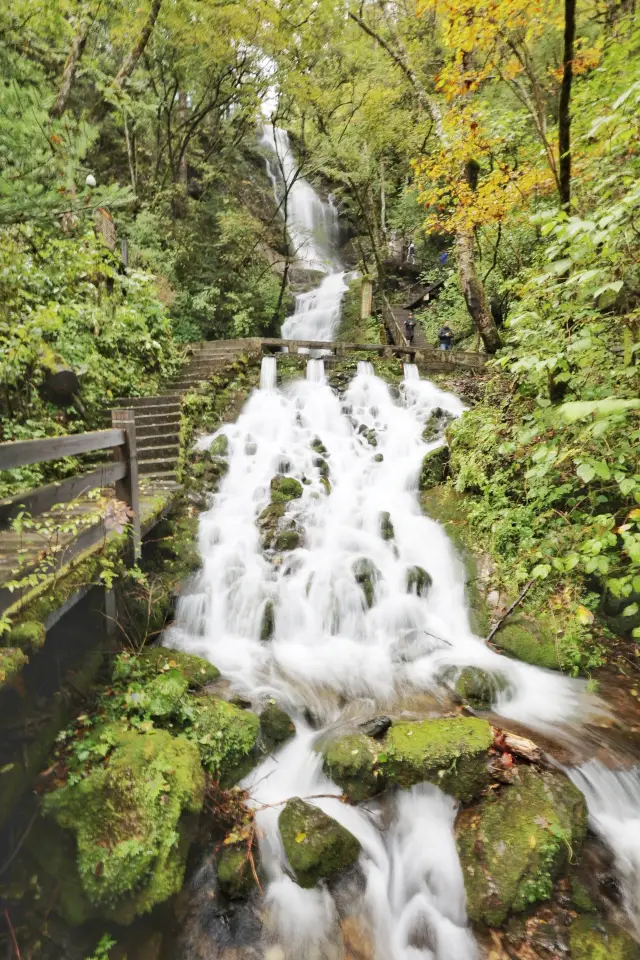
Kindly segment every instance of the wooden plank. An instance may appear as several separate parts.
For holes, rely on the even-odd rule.
[[[74,476],[65,480],[47,485],[0,501],[0,527],[5,526],[22,510],[33,516],[37,516],[50,509],[56,504],[68,502],[98,487],[105,486],[124,478],[127,468],[125,463],[108,463],[89,473]]]
[[[65,436],[14,442],[0,443],[0,470],[5,470],[69,456],[73,456],[88,452],[122,446],[125,442],[125,435],[123,429],[112,429]]]
[[[124,463],[127,468],[125,475],[116,485],[116,497],[126,503],[132,511],[131,526],[131,546],[129,559],[135,564],[141,555],[141,535],[138,468],[136,438],[135,415],[132,409],[117,408],[112,411],[112,425],[125,433],[125,444],[119,447],[114,447],[114,460],[119,463]]]

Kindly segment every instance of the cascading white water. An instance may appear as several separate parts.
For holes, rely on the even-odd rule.
[[[370,375],[374,374],[374,369],[372,363],[368,361],[357,361],[357,373],[359,376]]]
[[[236,692],[259,705],[274,696],[296,719],[297,737],[250,775],[244,784],[256,806],[341,792],[325,776],[316,744],[331,728],[349,729],[356,721],[397,709],[412,692],[440,689],[441,675],[473,664],[502,679],[494,710],[543,731],[581,716],[587,708],[583,683],[497,655],[472,633],[469,624],[463,568],[441,526],[421,514],[416,492],[421,460],[431,445],[421,440],[425,419],[437,406],[459,416],[463,403],[426,380],[406,379],[397,402],[384,382],[370,373],[364,364],[341,401],[317,375],[274,390],[272,377],[251,397],[237,422],[222,429],[229,441],[229,468],[211,509],[201,517],[199,543],[204,567],[192,594],[182,597],[167,643],[204,656],[217,665]],[[350,830],[362,843],[360,866],[365,882],[357,907],[374,933],[377,960],[473,960],[477,952],[465,920],[463,883],[452,833],[454,804],[434,787],[422,786],[402,795],[395,803],[388,830],[378,802],[354,808],[329,798],[313,800]],[[331,956],[337,929],[337,907],[328,888],[301,889],[289,878],[277,828],[278,806],[258,810],[263,861],[268,876],[266,925],[286,960],[317,960]],[[302,497],[288,505],[287,517],[304,528],[304,544],[274,565],[261,549],[256,519],[270,501],[270,480],[285,464],[288,473],[305,482]],[[354,574],[354,564],[365,557],[379,570],[373,606],[369,610]],[[426,599],[406,591],[408,567],[421,565],[434,580]],[[327,494],[312,443],[320,437],[330,469],[331,492]],[[266,604],[273,604],[274,626],[271,642],[260,641]],[[392,544],[381,537],[381,513],[389,511],[395,534]],[[365,435],[374,430],[377,443],[373,448]],[[308,727],[309,715],[320,729]]]
[[[323,382],[325,374],[324,369],[324,361],[320,359],[310,359],[307,363],[307,367],[306,376],[308,380],[315,382]]]
[[[275,388],[277,384],[277,369],[276,358],[267,356],[262,359],[261,367],[260,384],[261,390],[271,390]]]
[[[416,364],[408,363],[404,363],[403,366],[404,376],[405,380],[413,380],[420,379],[419,371]]]
[[[287,131],[264,124],[262,143],[273,155],[266,159],[267,171],[272,184],[277,203],[282,207],[282,197],[286,186],[288,194],[286,208],[287,226],[293,253],[300,262],[309,269],[326,274],[319,287],[297,296],[294,314],[285,321],[282,327],[282,338],[328,342],[334,338],[340,319],[340,304],[347,287],[344,274],[337,255],[339,231],[337,210],[331,200],[323,201],[310,184],[299,173],[298,165],[291,148]]]

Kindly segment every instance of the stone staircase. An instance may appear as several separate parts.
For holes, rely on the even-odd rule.
[[[177,486],[177,465],[180,448],[180,414],[182,397],[187,393],[196,390],[220,370],[233,362],[244,347],[244,341],[208,341],[192,345],[190,358],[175,380],[167,384],[165,391],[158,395],[132,398],[118,398],[113,405],[134,409],[139,474],[141,483],[148,483],[158,489],[170,489]]]

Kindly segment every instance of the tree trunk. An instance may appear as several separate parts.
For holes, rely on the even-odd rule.
[[[571,144],[570,133],[571,123],[570,102],[573,73],[573,65],[576,19],[576,0],[565,0],[564,5],[565,14],[564,33],[563,74],[559,102],[558,133],[559,161],[559,190],[561,201],[564,207],[568,209],[571,199]]]
[[[495,353],[500,346],[500,338],[488,304],[484,286],[476,271],[474,253],[474,236],[472,230],[457,233],[456,242],[460,283],[467,307],[482,339],[487,353]]]
[[[162,2],[162,0],[153,0],[149,14],[144,26],[141,31],[136,42],[129,53],[124,59],[118,72],[111,86],[118,90],[122,89],[129,77],[133,72],[149,40],[157,20]]]
[[[85,48],[91,23],[89,20],[81,19],[73,39],[72,45],[65,64],[61,82],[56,99],[50,111],[50,118],[59,119],[64,113],[66,109],[78,65]]]

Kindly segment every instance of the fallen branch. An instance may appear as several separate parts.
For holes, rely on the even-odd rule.
[[[20,951],[15,934],[14,928],[9,915],[7,908],[4,908],[4,915],[9,931],[13,946],[13,949],[15,952],[17,960],[22,960]]]
[[[535,579],[531,579],[525,586],[519,596],[495,625],[486,639],[487,643],[491,642],[494,637],[503,624],[522,601],[535,581]]]

